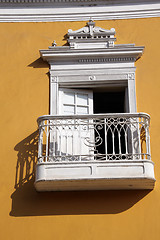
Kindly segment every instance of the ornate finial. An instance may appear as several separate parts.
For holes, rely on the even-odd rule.
[[[55,39],[54,42],[52,44],[53,47],[56,47],[57,45]]]
[[[88,26],[93,26],[94,28],[95,24],[95,23],[91,17],[90,17],[89,21],[87,23]]]
[[[90,16],[89,22],[93,22],[92,16],[91,18]]]
[[[93,37],[93,29],[95,26],[95,21],[94,23],[92,17],[91,19],[90,17],[89,22],[87,22],[88,28],[89,26],[89,31],[90,37]]]

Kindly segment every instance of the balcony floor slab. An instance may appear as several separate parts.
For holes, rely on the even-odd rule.
[[[140,178],[134,179],[130,178],[122,179],[109,179],[105,178],[107,179],[83,179],[79,180],[75,179],[53,180],[44,180],[36,182],[35,185],[37,191],[71,191],[90,190],[118,190],[145,189],[153,189],[154,187],[155,181],[154,179]]]
[[[84,163],[42,163],[37,165],[35,183],[35,187],[37,191],[59,191],[82,190],[105,190],[136,189],[153,189],[155,184],[154,171],[154,165],[152,161],[143,160],[139,161],[119,161],[100,163],[92,163],[88,162]]]

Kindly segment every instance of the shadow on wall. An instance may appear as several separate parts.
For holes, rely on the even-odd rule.
[[[28,67],[39,68],[49,68],[49,64],[40,57],[40,58],[37,59],[28,65]]]
[[[15,191],[11,194],[12,202],[12,208],[10,214],[12,216],[18,217],[21,216],[31,216],[54,215],[69,215],[92,214],[116,214],[124,211],[130,208],[144,197],[151,191],[147,190],[140,190],[98,191],[56,192],[43,192],[37,193],[34,187],[34,175],[37,158],[38,131],[36,131],[30,135],[15,146],[15,151],[18,151],[17,158],[17,163],[15,181]]]

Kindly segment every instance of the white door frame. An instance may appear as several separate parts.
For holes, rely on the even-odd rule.
[[[83,88],[92,89],[96,87],[106,87],[110,86],[115,87],[119,85],[119,86],[123,86],[126,88],[125,93],[126,110],[130,113],[135,113],[137,112],[136,99],[135,80],[135,72],[125,74],[125,79],[124,77],[123,79],[124,73],[123,76],[119,76],[120,80],[121,81],[113,81],[115,80],[109,81],[101,81],[101,85],[98,81],[88,81],[84,82],[79,85],[75,82],[63,82],[59,81],[59,77],[54,75],[55,73],[51,71],[50,80],[50,115],[58,115],[59,113],[59,89],[62,88],[66,88],[70,89],[73,88],[77,88],[81,89]]]

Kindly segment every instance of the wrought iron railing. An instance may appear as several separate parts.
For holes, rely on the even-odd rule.
[[[127,113],[123,114],[105,114],[83,115],[57,116],[53,116],[49,115],[40,117],[38,118],[39,132],[38,158],[38,162],[52,162],[56,163],[65,162],[79,162],[92,161],[96,162],[101,161],[108,161],[121,160],[121,161],[132,160],[136,161],[143,160],[150,160],[150,139],[149,130],[150,118],[148,114],[142,113],[138,113],[132,114]]]

